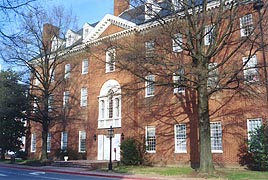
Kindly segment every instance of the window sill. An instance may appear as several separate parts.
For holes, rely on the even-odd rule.
[[[218,154],[222,154],[224,152],[221,150],[212,150],[212,153]]]
[[[145,153],[152,154],[156,153],[156,151],[145,151],[147,152]]]
[[[180,154],[187,154],[187,151],[176,151],[173,153]]]

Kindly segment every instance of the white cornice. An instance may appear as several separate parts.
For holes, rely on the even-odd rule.
[[[113,15],[107,14],[92,30],[89,34],[83,41],[84,42],[85,42],[97,39],[111,24],[115,25],[124,29],[128,29],[133,27],[137,25],[136,24],[126,20]]]

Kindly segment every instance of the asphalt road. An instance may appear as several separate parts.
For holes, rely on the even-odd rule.
[[[0,167],[0,180],[117,180],[115,179],[120,180],[117,178],[112,178],[100,177],[88,176],[90,175],[85,176],[79,175],[67,174],[63,174],[47,172],[38,171],[30,170],[26,170],[16,169],[5,167]]]

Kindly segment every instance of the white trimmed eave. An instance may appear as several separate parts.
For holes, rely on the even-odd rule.
[[[114,25],[116,21],[116,18],[122,20],[115,25],[119,25],[121,21],[121,26],[124,20],[125,21],[129,23],[131,23],[124,27],[127,27],[128,29],[109,35],[101,38],[89,39],[81,44],[74,47],[70,50],[66,50],[66,51],[61,53],[60,55],[65,56],[63,55],[75,53],[83,50],[87,48],[88,47],[96,46],[102,43],[102,41],[107,40],[107,39],[114,40],[122,38],[128,36],[137,32],[145,32],[157,27],[161,26],[161,24],[157,21],[150,22],[143,24],[139,26],[135,24],[117,17],[110,15],[106,15],[104,19],[98,23],[98,24],[95,28],[99,25],[100,26],[104,27],[106,23],[111,23],[111,21]],[[179,19],[183,19],[185,16],[184,12],[180,12],[175,15],[168,16],[163,19],[163,22],[168,23],[173,21],[179,18]],[[217,8],[221,5],[218,3],[213,3],[212,1],[212,3],[208,5],[208,10],[211,10],[215,8]],[[234,0],[226,0],[224,5],[227,5]],[[96,31],[95,29],[91,31]],[[93,35],[93,32],[89,33],[91,34],[92,33]],[[104,21],[106,21],[105,22],[101,22]],[[104,23],[104,25],[100,25],[103,24]]]
[[[137,25],[136,24],[126,20],[113,15],[107,14],[94,28],[89,34],[83,41],[84,42],[85,42],[97,39],[111,24],[115,25],[124,29],[128,29],[133,27]]]

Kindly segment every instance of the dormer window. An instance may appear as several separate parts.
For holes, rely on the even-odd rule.
[[[146,0],[145,9],[145,20],[146,20],[156,17],[156,15],[161,9],[157,3],[157,0]]]
[[[183,9],[182,8],[182,1],[180,0],[172,0],[172,6],[175,12],[176,11]]]
[[[66,46],[68,47],[72,45],[73,43],[73,39],[71,34],[69,34],[67,38]]]

